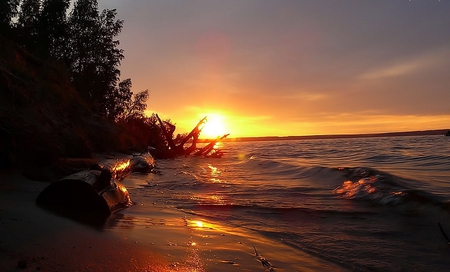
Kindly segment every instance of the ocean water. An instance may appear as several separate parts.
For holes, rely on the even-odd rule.
[[[134,205],[112,217],[112,228],[141,228],[135,239],[145,240],[145,231],[151,232],[155,228],[183,227],[193,229],[208,225],[210,230],[222,231],[232,242],[235,236],[237,244],[213,246],[221,237],[213,237],[204,230],[198,237],[192,236],[202,246],[196,247],[197,260],[204,271],[216,271],[218,261],[229,265],[222,271],[323,271],[324,267],[313,265],[317,263],[329,264],[334,270],[347,271],[450,271],[450,247],[438,224],[450,236],[450,137],[439,136],[399,137],[243,142],[225,142],[222,147],[226,152],[223,158],[180,157],[173,160],[157,160],[157,174],[133,174],[122,181],[128,188]],[[265,266],[252,260],[253,246],[271,263]],[[173,249],[165,249],[173,245],[167,237],[167,245],[162,246],[168,255],[175,254]],[[247,256],[232,255],[233,251],[246,252]]]

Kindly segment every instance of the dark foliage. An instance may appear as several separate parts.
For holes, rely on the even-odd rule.
[[[37,168],[52,170],[59,157],[89,157],[92,151],[99,151],[111,149],[116,145],[114,136],[117,130],[113,126],[91,111],[72,86],[69,74],[61,64],[41,61],[4,38],[0,36],[0,153],[1,161],[7,167],[15,166],[22,169],[27,177],[33,175],[35,179],[48,179],[45,174],[37,176]]]
[[[99,13],[97,0],[78,0],[73,3],[73,8],[69,10],[71,0],[10,0],[0,2],[0,29],[2,35],[14,40],[23,48],[38,58],[45,61],[56,61],[62,63],[70,74],[71,81],[76,90],[87,103],[93,111],[114,121],[125,112],[125,108],[132,108],[135,104],[132,98],[131,85],[131,78],[120,82],[120,73],[119,66],[124,57],[123,50],[119,48],[119,42],[115,37],[122,31],[123,21],[116,19],[117,11],[105,9]],[[147,97],[144,95],[139,95],[138,99]],[[142,113],[145,108],[141,109]]]
[[[160,128],[157,123],[158,121],[154,113],[151,117],[132,117],[119,120],[117,123],[120,129],[120,141],[122,144],[121,148],[123,149],[135,151],[141,151],[148,150],[157,158],[164,157],[163,153],[167,150],[167,144]]]
[[[70,4],[70,0],[44,0],[42,4],[42,8],[39,15],[39,24],[36,25],[38,34],[37,50],[38,55],[46,59],[57,60],[61,60],[64,56],[69,38],[69,27],[67,23],[67,18],[66,14]]]
[[[7,37],[11,37],[13,33],[12,26],[12,19],[15,17],[17,13],[17,9],[19,5],[19,0],[4,0],[0,1],[0,33],[5,36]]]
[[[120,86],[117,86],[119,81],[120,71],[118,68],[123,57],[123,50],[118,48],[119,42],[113,38],[120,33],[123,25],[123,21],[115,19],[116,14],[116,10],[105,10],[99,14],[97,6],[97,1],[87,0],[80,0],[76,2],[69,18],[69,23],[71,36],[68,47],[69,49],[64,60],[72,74],[73,80],[75,87],[94,109],[102,115],[108,117],[112,120],[116,119],[115,113],[116,103],[123,103],[124,96],[120,95]],[[132,95],[125,97],[130,101]],[[127,79],[131,84],[131,80]]]
[[[21,46],[30,52],[36,53],[39,43],[38,39],[40,34],[39,29],[41,2],[40,0],[23,0],[20,7],[21,11],[18,15],[16,27],[15,26],[17,34],[15,38]]]
[[[122,31],[123,21],[116,19],[117,10],[104,10],[99,13],[97,0],[76,0],[71,7],[71,0],[9,0],[0,3],[0,29],[1,53],[0,74],[1,100],[6,106],[0,109],[0,138],[2,142],[0,146],[1,163],[13,165],[20,161],[38,168],[53,167],[58,157],[89,157],[91,151],[100,151],[112,148],[125,151],[140,151],[149,150],[157,157],[169,157],[173,155],[192,153],[196,149],[195,144],[199,133],[198,128],[189,135],[179,135],[172,140],[175,127],[170,120],[162,121],[154,115],[147,118],[144,114],[148,94],[147,90],[134,94],[131,90],[132,84],[131,79],[120,80],[120,63],[124,56],[115,37]],[[186,151],[184,145],[188,139],[195,143]]]

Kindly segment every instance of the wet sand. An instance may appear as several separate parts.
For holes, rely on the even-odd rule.
[[[258,237],[239,229],[232,229],[166,206],[162,203],[140,203],[112,215],[102,228],[97,228],[57,215],[35,205],[35,198],[49,183],[30,180],[13,171],[2,171],[0,175],[0,271],[220,271],[268,271],[254,255],[253,246],[273,264],[273,271],[321,271],[326,270],[339,271],[343,269],[302,253],[294,252],[289,248],[280,244],[275,245],[263,237]],[[152,218],[148,217],[149,208],[152,212]]]
[[[0,184],[0,267],[2,271],[146,271],[166,271],[167,262],[163,256],[148,250],[133,242],[83,224],[56,215],[35,205],[36,196],[49,184],[44,182],[31,181],[14,172],[2,172]]]

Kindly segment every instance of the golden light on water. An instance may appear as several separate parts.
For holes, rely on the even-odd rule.
[[[193,195],[190,199],[201,202],[212,202],[219,205],[223,205],[229,202],[228,198],[227,197],[223,195],[211,194],[205,193],[207,194],[197,194]],[[218,180],[216,181],[212,181],[218,183],[222,182],[219,180]]]
[[[208,164],[208,167],[211,171],[211,176],[218,176],[216,175],[220,174],[220,170],[217,169],[219,168],[212,166],[214,165]]]
[[[208,164],[208,168],[210,169],[210,174],[211,178],[209,180],[214,183],[220,183],[222,182],[220,178],[221,170],[220,170],[216,167],[211,164]]]
[[[219,195],[212,195],[208,198],[210,198],[210,200],[218,204],[224,204],[225,202],[223,197]]]
[[[246,158],[246,154],[242,153],[239,153],[238,156],[238,160],[244,160]]]

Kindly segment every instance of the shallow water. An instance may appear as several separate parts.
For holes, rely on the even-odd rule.
[[[157,168],[160,174],[130,175],[123,182],[129,190],[134,206],[115,214],[108,222],[110,230],[132,228],[132,238],[152,245],[152,234],[164,229],[167,236],[165,245],[153,245],[171,257],[175,266],[180,255],[195,256],[196,270],[201,271],[219,271],[221,267],[235,271],[310,271],[321,271],[325,269],[363,271],[447,271],[450,267],[450,249],[438,226],[438,221],[450,235],[450,138],[442,136],[421,136],[417,137],[399,137],[223,143],[226,154],[221,159],[187,157],[157,161]],[[254,257],[253,245],[271,263],[271,267],[264,267]],[[173,241],[186,241],[183,245]]]

